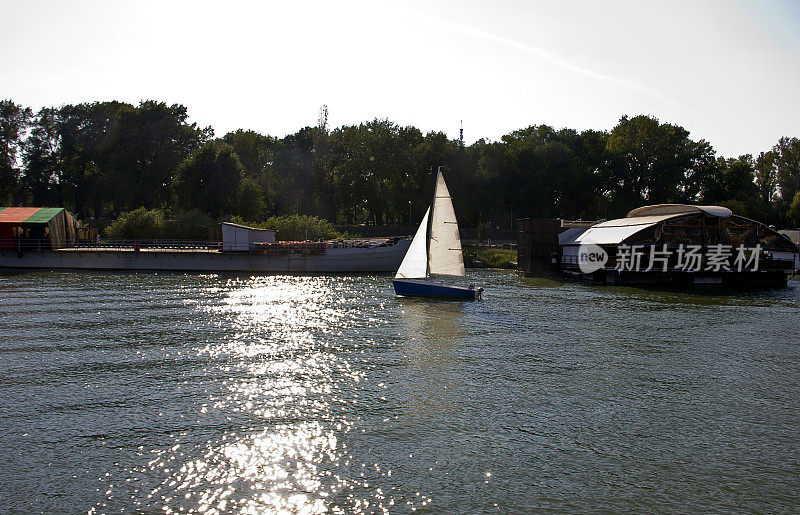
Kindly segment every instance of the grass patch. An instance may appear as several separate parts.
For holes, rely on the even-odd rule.
[[[516,268],[517,264],[517,251],[514,249],[492,248],[465,246],[464,251],[464,258],[466,267],[482,268]]]

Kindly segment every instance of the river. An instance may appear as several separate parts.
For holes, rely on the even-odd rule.
[[[725,295],[669,292],[523,279],[510,272],[470,270],[470,280],[487,289],[481,301],[463,303],[395,298],[388,275],[274,276],[67,272],[5,273],[0,280],[0,511],[31,513],[204,512],[409,513],[647,512],[794,512],[800,505],[800,283],[792,281],[787,289]]]

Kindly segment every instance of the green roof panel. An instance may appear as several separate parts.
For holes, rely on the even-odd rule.
[[[33,215],[26,219],[24,223],[47,223],[51,220],[63,210],[63,208],[41,208],[35,213]]]

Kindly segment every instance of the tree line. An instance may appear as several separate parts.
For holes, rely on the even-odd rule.
[[[97,102],[44,108],[35,112],[10,100],[0,101],[0,205],[66,207],[83,220],[110,220],[138,208],[157,209],[173,217],[193,210],[211,217],[257,222],[272,216],[303,214],[326,219],[338,224],[413,225],[430,203],[436,169],[443,165],[460,222],[466,226],[508,224],[517,217],[558,217],[572,219],[614,218],[642,205],[664,203],[723,204],[739,214],[777,225],[800,225],[800,139],[786,136],[757,156],[720,157],[708,142],[691,140],[688,130],[646,115],[623,116],[610,131],[560,129],[538,124],[506,134],[498,142],[481,139],[468,146],[437,131],[427,133],[382,119],[330,129],[324,106],[318,124],[280,138],[242,129],[216,138],[213,129],[188,122],[187,107],[149,100],[133,105],[121,102]]]

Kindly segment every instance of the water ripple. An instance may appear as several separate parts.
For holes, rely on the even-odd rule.
[[[785,290],[725,296],[684,294],[521,279],[507,272],[482,271],[471,279],[487,288],[484,302],[456,303],[394,298],[388,276],[242,276],[174,274],[37,273],[0,276],[0,448],[6,460],[0,470],[0,510],[21,512],[386,513],[390,512],[683,511],[789,512],[800,503],[800,461],[796,437],[800,424],[799,284]]]

